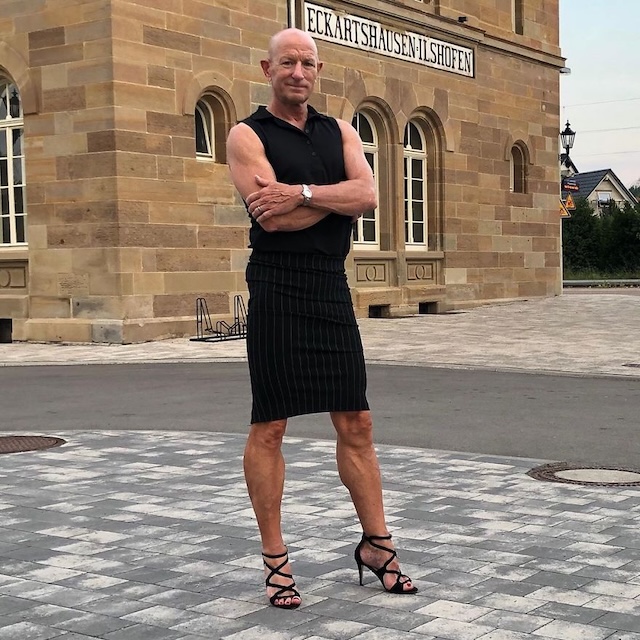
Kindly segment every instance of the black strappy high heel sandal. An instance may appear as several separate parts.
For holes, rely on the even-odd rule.
[[[301,603],[301,598],[299,593],[295,588],[296,584],[293,578],[292,574],[281,571],[289,561],[288,556],[288,550],[285,549],[285,553],[274,555],[262,553],[264,565],[270,572],[265,581],[266,587],[279,589],[278,591],[269,598],[271,605],[278,608],[285,609],[294,609],[299,607]],[[271,578],[276,575],[290,579],[291,585],[282,585],[271,582]],[[283,562],[274,567],[268,564],[267,559],[276,560],[283,557]],[[289,604],[277,604],[277,600],[286,600],[287,598],[291,599]],[[294,598],[298,598],[298,602],[293,602]]]
[[[406,583],[411,581],[410,577],[402,573],[398,570],[388,569],[388,565],[398,556],[395,550],[374,542],[374,540],[391,540],[392,535],[380,536],[368,536],[363,533],[362,539],[356,548],[354,554],[359,573],[360,585],[363,586],[363,567],[367,568],[375,574],[381,582],[383,587],[387,592],[397,594],[414,594],[419,590],[414,586],[408,590],[403,587]],[[373,547],[390,553],[391,557],[379,568],[375,568],[362,561],[361,554],[361,548],[366,542]],[[384,579],[385,574],[396,574],[396,580],[392,587],[388,589],[385,584]]]

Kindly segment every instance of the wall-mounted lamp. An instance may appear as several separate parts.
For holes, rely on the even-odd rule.
[[[567,157],[569,154],[569,150],[573,147],[576,133],[570,127],[569,121],[567,121],[565,128],[560,134],[562,145],[565,150]]]
[[[570,127],[569,121],[567,121],[565,128],[560,134],[561,144],[565,151],[564,165],[569,168],[571,161],[569,155],[569,153],[574,144],[576,133]]]
[[[9,111],[11,118],[20,118],[20,99],[17,90],[13,87],[9,101],[9,107],[10,105]]]

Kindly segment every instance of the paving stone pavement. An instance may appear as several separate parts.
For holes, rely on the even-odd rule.
[[[637,327],[640,314],[640,292],[640,288],[610,295],[569,293],[558,297],[490,305],[447,314],[417,316],[393,319],[359,319],[367,361],[391,364],[508,369],[550,372],[564,372],[582,375],[604,374],[640,377],[640,334]],[[245,341],[211,342],[193,342],[184,338],[131,345],[73,345],[22,343],[0,344],[0,365],[157,362],[222,361],[240,361],[245,359]]]
[[[68,444],[45,451],[6,455],[0,459],[0,639],[194,640],[198,638],[315,640],[328,639],[384,640],[388,638],[469,640],[580,639],[640,640],[640,487],[606,488],[536,482],[525,473],[540,461],[384,446],[379,448],[389,520],[404,566],[421,589],[416,596],[386,595],[371,573],[364,587],[358,585],[353,553],[360,530],[348,496],[336,473],[332,442],[288,438],[285,449],[288,471],[283,519],[297,580],[305,601],[298,611],[283,612],[268,606],[264,595],[257,533],[242,477],[242,437],[228,434],[126,432],[72,432],[59,434]]]
[[[305,602],[297,611],[280,611],[268,606],[264,593],[259,542],[242,475],[243,437],[217,433],[75,431],[56,433],[67,443],[45,451],[0,455],[0,640],[254,640],[389,640],[640,640],[640,487],[601,487],[539,482],[525,472],[546,461],[385,446],[378,447],[385,487],[387,513],[404,569],[421,589],[415,596],[385,594],[372,574],[360,588],[352,553],[361,533],[348,494],[338,479],[332,442],[287,437],[284,451],[288,464],[283,520],[296,578]],[[637,322],[640,296],[624,295],[582,295],[482,307],[459,314],[361,322],[368,359],[403,364],[527,369],[585,375],[640,375],[640,369],[623,365],[640,362]],[[244,343],[211,344],[180,341],[127,346],[0,344],[0,362],[8,366],[17,364],[242,359]]]

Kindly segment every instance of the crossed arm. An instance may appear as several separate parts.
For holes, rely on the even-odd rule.
[[[331,212],[357,219],[364,212],[377,206],[374,178],[365,158],[359,136],[352,126],[344,121],[338,120],[342,135],[346,180],[332,185],[310,185],[313,195],[312,203],[308,206],[302,206],[301,184],[291,185],[277,182],[274,171],[266,156],[264,148],[259,138],[251,128],[241,122],[231,129],[227,142],[227,158],[233,183],[246,203],[250,214],[267,231],[294,231],[311,227]]]

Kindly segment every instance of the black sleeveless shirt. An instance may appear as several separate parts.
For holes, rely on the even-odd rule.
[[[313,107],[308,106],[308,116],[304,131],[273,115],[262,105],[250,116],[242,121],[256,133],[262,142],[268,159],[274,170],[277,181],[287,184],[313,184],[317,185],[334,184],[346,180],[341,132],[336,119],[318,113]],[[287,232],[267,232],[251,217],[250,248],[261,251],[306,253],[345,257],[349,251],[352,224],[349,216],[330,213],[323,220],[304,230]]]

